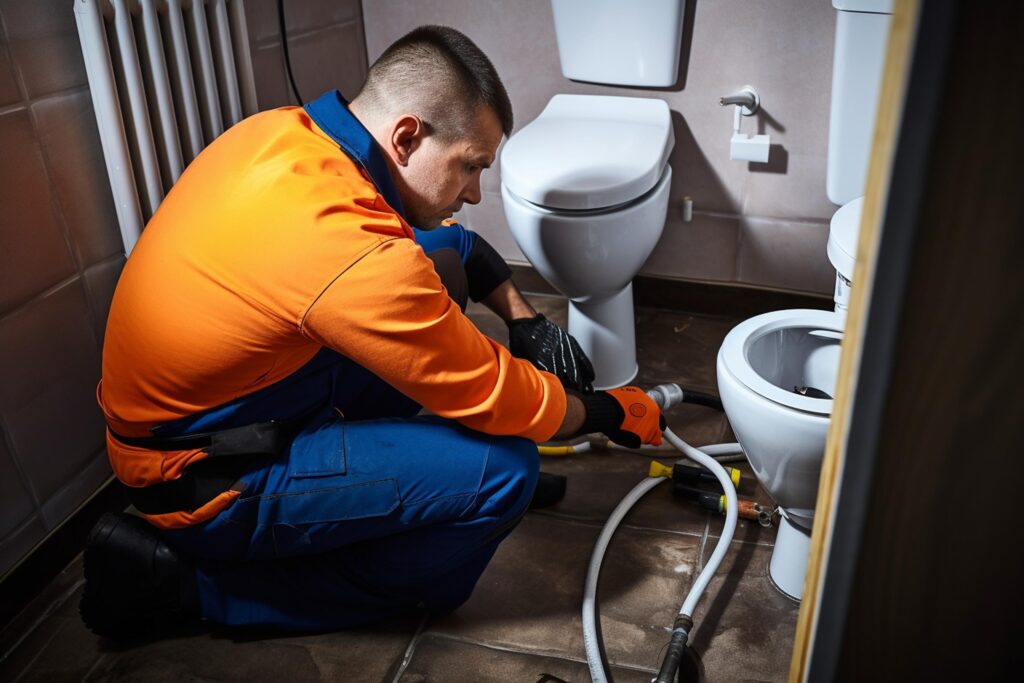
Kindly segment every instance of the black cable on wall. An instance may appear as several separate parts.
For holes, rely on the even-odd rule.
[[[281,38],[285,61],[287,75],[290,87],[295,98],[300,106],[304,105],[304,101],[301,97],[297,88],[292,69],[289,50],[284,4],[284,0],[277,0],[278,15]]]

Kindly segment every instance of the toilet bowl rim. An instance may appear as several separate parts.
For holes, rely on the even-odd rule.
[[[844,318],[835,312],[812,309],[785,309],[755,316],[742,322],[730,331],[723,342],[719,352],[721,364],[734,380],[755,394],[780,406],[828,419],[832,412],[833,400],[814,398],[784,390],[765,379],[751,367],[746,358],[746,349],[751,339],[780,329],[794,327],[814,327],[843,334]]]

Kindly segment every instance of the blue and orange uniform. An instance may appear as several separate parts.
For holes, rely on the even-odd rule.
[[[301,108],[288,107],[253,115],[219,137],[189,166],[154,215],[124,268],[110,309],[98,398],[108,421],[109,459],[118,478],[134,491],[161,490],[210,458],[210,447],[149,448],[147,439],[183,439],[261,424],[289,425],[285,447],[232,460],[231,484],[189,509],[152,508],[145,517],[194,560],[202,616],[221,623],[333,628],[384,619],[413,604],[444,611],[464,602],[499,543],[525,512],[539,469],[534,442],[549,439],[565,419],[566,397],[560,382],[480,333],[453,302],[405,218],[381,150],[335,91]],[[450,246],[466,258],[475,236],[454,224],[422,240]]]

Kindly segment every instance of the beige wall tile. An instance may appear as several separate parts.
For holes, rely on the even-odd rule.
[[[0,204],[3,208],[3,228],[0,232],[0,315],[72,274],[76,270],[58,216],[39,148],[36,143],[28,111],[20,109],[0,116],[0,149],[3,153],[0,169]]]
[[[45,98],[33,104],[32,109],[52,182],[80,264],[86,267],[124,250],[89,91],[82,89]]]
[[[695,214],[691,223],[683,222],[678,214],[670,211],[662,236],[657,246],[641,270],[641,274],[665,277],[729,282],[735,280],[739,223],[735,217]]]
[[[824,193],[824,181],[835,14],[829,3],[818,0],[690,0],[690,44],[685,44],[681,60],[687,67],[675,89],[660,90],[633,89],[570,82],[561,75],[549,0],[420,0],[414,4],[398,0],[362,0],[367,49],[371,63],[392,41],[419,25],[429,23],[448,24],[464,32],[488,54],[501,75],[514,105],[517,130],[535,118],[555,93],[589,93],[664,98],[672,108],[676,145],[670,160],[674,172],[670,213],[676,212],[684,196],[691,196],[698,211],[744,216],[762,214],[787,219],[828,220],[833,209]],[[718,105],[718,98],[746,84],[755,86],[763,99],[764,114],[743,121],[743,131],[771,133],[773,143],[786,151],[786,172],[773,174],[727,158],[733,112]],[[698,277],[684,254],[673,255],[673,249],[694,246],[672,240],[659,253],[659,273],[672,277]],[[786,266],[796,270],[794,281],[816,282],[815,268],[797,263]],[[485,179],[485,188],[492,194],[500,188],[500,173]],[[715,266],[715,280],[724,272]],[[775,235],[762,236],[771,243]]]
[[[89,463],[103,446],[104,430],[102,415],[95,398],[95,390],[100,374],[100,358],[81,281],[76,279],[0,320],[0,346],[5,352],[0,358],[0,373],[6,379],[0,386],[0,415],[7,430],[13,453],[40,501],[46,501]]]
[[[517,245],[506,221],[500,194],[484,191],[480,205],[465,205],[456,217],[463,225],[484,237],[498,252],[507,261],[523,264],[529,263]]]
[[[742,213],[752,216],[791,218],[806,220],[829,221],[838,207],[829,200],[826,193],[826,178],[827,156],[791,153],[787,150],[772,150],[777,159],[770,159],[768,164],[749,164],[750,168],[765,166],[771,167],[776,160],[785,164],[786,172],[756,171],[750,173]]]
[[[290,40],[290,52],[293,72],[299,93],[306,102],[311,101],[327,90],[338,89],[346,98],[351,99],[357,94],[365,79],[366,71],[366,58],[361,23],[349,22],[296,37]]]
[[[739,243],[738,278],[743,283],[826,294],[832,293],[835,281],[835,272],[827,258],[826,249],[829,224],[782,221],[745,217],[741,222]]]
[[[0,15],[6,28],[10,51],[16,68],[20,71],[29,97],[37,97],[59,90],[87,83],[83,58],[74,17],[73,4],[64,0],[0,0]]]

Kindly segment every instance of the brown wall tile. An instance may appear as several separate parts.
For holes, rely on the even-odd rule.
[[[36,512],[35,503],[27,486],[22,477],[6,443],[5,434],[0,429],[0,500],[4,501],[0,509],[0,546],[4,545],[3,540],[25,524]],[[4,573],[5,567],[0,561],[0,574]]]
[[[297,104],[291,92],[288,82],[283,52],[279,42],[265,46],[253,48],[251,52],[256,85],[258,108],[262,110]]]
[[[102,346],[109,309],[117,282],[126,259],[121,255],[97,264],[86,269],[83,274],[83,278],[90,307],[91,315],[98,345]]]
[[[64,233],[56,212],[55,203],[27,110],[19,109],[0,116],[0,149],[3,153],[0,163],[0,204],[3,208],[3,228],[0,232],[0,315],[75,272],[76,268],[69,252]]]
[[[74,16],[74,4],[65,0],[0,0],[0,15],[6,28],[10,51],[15,66],[21,73],[28,95],[33,98],[67,88],[87,84],[86,73]]]
[[[12,452],[31,485],[37,499],[44,503],[94,459],[104,442],[104,422],[95,398],[95,388],[100,376],[100,353],[94,335],[82,281],[76,280],[39,298],[0,320],[0,346],[5,352],[0,358],[0,373],[6,380],[0,387],[0,413],[7,431]]]
[[[16,81],[12,65],[7,50],[0,47],[0,107],[17,102],[21,99],[21,94]]]
[[[366,57],[361,22],[352,21],[290,38],[290,53],[293,73],[300,96],[308,102],[328,90],[337,89],[347,98],[351,99],[357,94],[365,79],[366,69]]]
[[[86,267],[124,250],[94,114],[90,92],[86,88],[45,98],[34,103],[32,109],[52,182],[80,264]]]
[[[277,6],[277,0],[247,0],[245,4],[247,28],[251,45],[269,42],[279,42],[280,33]]]

